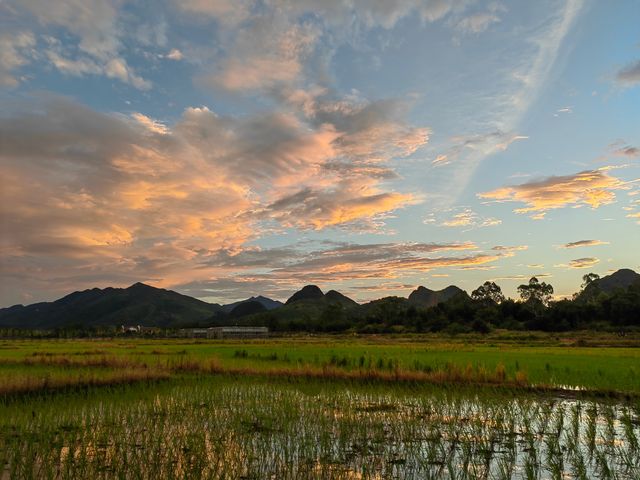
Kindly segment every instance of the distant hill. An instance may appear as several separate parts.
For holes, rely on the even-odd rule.
[[[630,269],[620,269],[613,273],[597,280],[588,285],[578,296],[578,300],[584,301],[592,298],[601,292],[608,294],[611,294],[619,289],[626,290],[633,285],[640,284],[640,274]]]
[[[75,292],[53,302],[46,302],[25,306],[15,306],[0,310],[0,327],[29,328],[38,328],[49,329],[68,326],[81,326],[85,327],[117,325],[136,325],[166,327],[178,327],[202,323],[221,310],[221,305],[212,304],[168,290],[156,288],[142,283],[137,283],[127,288],[117,288],[93,289]]]
[[[228,304],[223,305],[221,310],[228,314],[238,306],[244,303],[253,302],[257,302],[264,306],[266,310],[271,310],[280,307],[284,304],[282,302],[265,297],[260,295],[261,296],[253,296],[247,299],[240,301]]]
[[[395,296],[388,296],[365,303],[361,305],[359,310],[361,315],[377,315],[386,311],[405,311],[410,305],[407,298]]]
[[[640,274],[630,269],[621,269],[607,276],[605,276],[594,282],[597,287],[602,291],[606,293],[611,293],[617,289],[626,289],[631,286],[640,282]]]
[[[344,307],[354,307],[359,306],[357,302],[335,290],[331,290],[326,293],[324,297],[326,302],[333,304],[338,304]]]
[[[51,329],[66,327],[88,328],[105,326],[136,325],[170,328],[223,325],[243,325],[266,326],[275,331],[298,331],[321,332],[352,331],[371,333],[414,331],[439,331],[452,325],[463,332],[472,329],[476,313],[489,316],[488,322],[498,328],[524,328],[548,330],[591,327],[595,322],[608,322],[617,328],[621,326],[640,326],[640,274],[628,269],[621,269],[592,283],[572,301],[554,302],[545,310],[545,315],[530,310],[528,305],[510,300],[502,303],[499,310],[481,311],[487,307],[483,302],[472,302],[465,291],[453,285],[441,290],[433,290],[420,286],[407,297],[387,297],[360,304],[334,289],[324,293],[318,286],[308,285],[293,294],[285,304],[262,296],[257,296],[223,306],[209,303],[172,291],[137,283],[127,288],[96,288],[72,293],[53,302],[42,302],[26,306],[18,305],[0,310],[0,328]]]
[[[432,307],[440,303],[445,302],[459,294],[466,295],[466,292],[458,287],[454,286],[449,286],[444,289],[435,291],[422,286],[420,286],[410,294],[408,298],[409,303],[415,306],[426,308]]]
[[[238,318],[259,313],[267,312],[268,310],[263,303],[256,300],[251,300],[238,303],[228,314],[230,318]]]
[[[332,290],[324,294],[320,288],[314,285],[307,285],[292,295],[282,307],[265,312],[245,316],[235,323],[242,325],[279,325],[291,330],[320,330],[329,322],[339,319],[344,312],[358,310],[359,304],[353,300],[337,291]],[[214,319],[216,324],[221,324],[227,320],[222,318]]]
[[[324,295],[321,289],[315,285],[307,285],[300,290],[296,292],[286,301],[285,305],[289,305],[295,302],[303,300],[319,300],[324,298]]]
[[[335,290],[331,290],[324,294],[320,288],[314,285],[307,285],[295,293],[287,300],[285,305],[290,305],[294,303],[304,301],[323,305],[336,304],[346,308],[359,306],[359,304],[355,301]]]

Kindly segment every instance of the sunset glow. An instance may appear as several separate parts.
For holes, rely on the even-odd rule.
[[[612,3],[581,0],[522,2],[411,0],[390,2],[269,0],[132,2],[115,0],[10,0],[0,3],[0,252],[1,258],[0,307],[52,300],[75,290],[143,282],[223,304],[258,294],[284,300],[305,284],[317,284],[362,301],[388,295],[405,296],[420,284],[437,290],[454,283],[469,292],[488,279],[499,281],[506,295],[515,297],[517,286],[534,274],[552,284],[558,297],[572,295],[588,271],[604,275],[620,268],[640,269],[640,3],[632,0]]]

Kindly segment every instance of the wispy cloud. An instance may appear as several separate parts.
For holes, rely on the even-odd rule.
[[[199,82],[234,91],[242,91],[264,89],[282,85],[295,84],[303,72],[305,60],[312,52],[320,34],[317,28],[309,24],[291,25],[271,16],[265,16],[254,19],[251,26],[240,31],[225,60],[218,62],[216,70],[210,75],[201,78]]]
[[[495,277],[490,280],[493,281],[507,280],[511,281],[524,281],[528,280],[534,276],[537,278],[549,278],[553,275],[546,273],[536,273],[534,274],[524,274],[510,275]]]
[[[455,214],[440,224],[441,226],[450,227],[463,227],[468,229],[475,228],[480,228],[501,225],[501,220],[491,217],[482,217],[472,210],[467,208],[460,212]]]
[[[568,249],[581,247],[596,246],[603,245],[607,245],[610,243],[605,241],[597,240],[578,240],[580,241],[570,242],[563,245],[562,244],[562,248]]]
[[[589,268],[597,264],[600,260],[594,257],[585,257],[571,260],[568,264],[560,264],[554,266],[556,267],[562,267],[572,269],[578,269]]]
[[[640,83],[640,60],[637,60],[618,71],[615,78],[618,83],[625,86],[634,86]]]
[[[460,32],[466,34],[478,34],[484,32],[493,24],[501,21],[500,14],[506,11],[506,7],[496,2],[492,2],[488,7],[486,11],[482,11],[463,17],[455,23],[455,28]]]
[[[483,115],[481,121],[477,124],[485,125],[489,123],[499,135],[479,135],[483,139],[482,148],[468,149],[466,142],[454,142],[453,150],[440,153],[447,156],[446,162],[436,162],[436,166],[450,164],[450,178],[442,195],[448,196],[450,205],[469,182],[478,167],[485,158],[507,148],[513,141],[527,137],[513,132],[518,130],[522,118],[536,99],[549,78],[565,39],[583,8],[584,0],[569,0],[556,10],[550,9],[548,17],[534,29],[518,37],[527,39],[516,51],[517,55],[506,62],[509,66],[501,65],[501,71],[509,70],[509,82],[502,77],[496,78],[496,83],[500,83],[500,87],[491,94],[483,92],[484,96],[490,99],[490,103],[482,107]],[[457,152],[460,156],[458,161],[452,162]],[[464,136],[474,139],[473,134]]]
[[[34,54],[34,48],[36,44],[35,36],[30,31],[21,31],[13,33],[5,33],[0,36],[0,86],[14,87],[19,84],[19,77],[15,75],[15,70],[24,65],[28,64]]]
[[[61,0],[53,3],[43,0],[32,0],[20,3],[16,8],[11,10],[11,16],[16,18],[16,22],[24,22],[26,17],[32,16],[44,29],[40,49],[51,65],[64,74],[76,76],[93,75],[101,75],[127,83],[141,90],[149,90],[152,85],[150,81],[137,74],[122,55],[123,45],[122,39],[126,31],[120,24],[120,3],[116,2],[96,0]],[[71,35],[62,42],[58,29],[62,29]],[[28,62],[23,55],[20,65]],[[74,45],[69,45],[69,39],[75,39]],[[31,46],[35,46],[35,41],[31,40]]]
[[[432,162],[435,166],[448,164],[470,153],[475,153],[486,157],[498,152],[507,150],[512,143],[516,141],[528,139],[528,136],[511,133],[506,133],[498,130],[482,134],[476,134],[461,136],[457,136],[450,139],[452,145],[446,152],[441,154]]]
[[[629,158],[635,158],[640,156],[640,149],[634,146],[626,145],[628,146],[623,146],[614,150],[613,154],[617,156]]]

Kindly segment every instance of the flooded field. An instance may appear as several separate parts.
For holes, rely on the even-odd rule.
[[[175,382],[114,388],[105,393],[90,391],[10,400],[0,405],[0,462],[3,478],[199,478],[294,479],[303,478],[352,479],[356,478],[545,479],[640,479],[640,409],[637,403],[612,403],[593,400],[455,388],[384,388],[337,382],[293,382],[207,377],[196,377]]]

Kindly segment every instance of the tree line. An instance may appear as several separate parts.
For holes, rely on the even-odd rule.
[[[484,282],[469,295],[462,293],[446,301],[428,308],[417,306],[400,297],[389,297],[354,308],[346,308],[338,304],[325,305],[318,314],[312,310],[302,312],[297,317],[282,319],[275,311],[253,316],[251,324],[266,324],[273,331],[352,332],[363,333],[410,333],[444,332],[453,334],[474,332],[487,333],[494,329],[529,330],[556,332],[588,329],[619,332],[640,331],[640,284],[606,293],[597,286],[598,275],[590,273],[584,276],[581,290],[570,299],[553,300],[553,286],[535,277],[518,287],[519,299],[506,298],[497,284],[490,281]]]

